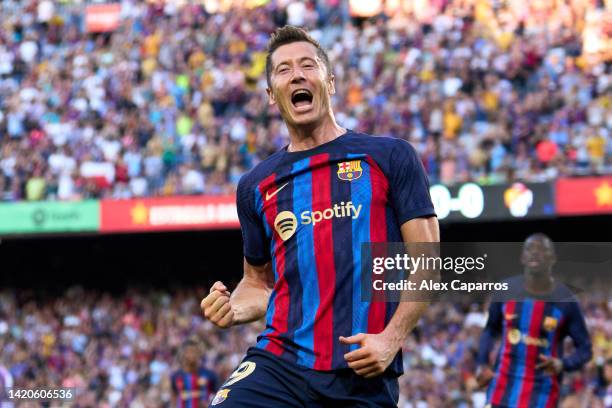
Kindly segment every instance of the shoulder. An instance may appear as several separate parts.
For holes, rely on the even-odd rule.
[[[280,150],[271,155],[243,175],[238,183],[238,194],[241,195],[252,191],[264,179],[272,174],[281,160],[284,154],[284,150]]]
[[[394,151],[401,150],[410,150],[414,151],[414,149],[410,143],[403,139],[385,136],[377,136],[359,132],[349,131],[344,137],[344,144],[349,146],[354,145],[370,149],[374,153],[378,152],[390,154]]]
[[[564,283],[558,283],[555,290],[554,294],[555,300],[566,303],[571,306],[579,309],[579,301],[576,295],[584,290]]]
[[[410,170],[419,166],[420,160],[415,149],[408,141],[398,138],[383,136],[375,136],[363,133],[350,132],[343,143],[347,151],[352,152],[360,152],[367,155],[387,176],[392,176],[397,172],[403,169]]]

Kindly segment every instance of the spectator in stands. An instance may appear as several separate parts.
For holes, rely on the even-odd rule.
[[[386,7],[387,18],[350,19],[345,2],[327,0],[263,2],[259,7],[212,11],[209,5],[168,5],[122,0],[122,28],[110,33],[92,34],[84,31],[84,5],[43,1],[0,1],[3,18],[0,44],[0,198],[5,201],[55,199],[118,198],[182,194],[217,194],[233,191],[241,175],[272,152],[287,144],[287,132],[274,109],[269,108],[262,97],[265,40],[276,25],[287,21],[304,25],[330,52],[337,68],[338,91],[333,102],[341,125],[355,130],[407,139],[417,148],[433,182],[450,184],[469,181],[490,183],[551,180],[560,175],[610,173],[612,169],[610,90],[612,79],[609,63],[596,60],[583,45],[587,17],[597,16],[605,4],[584,0],[520,5],[514,1],[501,4],[471,0],[429,1]]]

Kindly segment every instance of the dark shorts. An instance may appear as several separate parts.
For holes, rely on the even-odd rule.
[[[230,377],[220,388],[211,404],[211,407],[226,408],[264,408],[305,407],[310,408],[327,407],[340,408],[391,407],[396,408],[399,395],[399,386],[397,378],[394,374],[386,374],[370,379],[366,379],[357,375],[350,369],[325,372],[309,369],[281,359],[266,351],[255,348],[251,348],[239,366]]]

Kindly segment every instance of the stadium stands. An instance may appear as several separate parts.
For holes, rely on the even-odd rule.
[[[119,25],[113,32],[88,33],[84,3],[41,1],[1,1],[0,60],[0,200],[66,200],[232,192],[242,174],[289,140],[277,112],[267,107],[265,92],[265,48],[269,33],[278,25],[289,23],[304,25],[330,52],[339,92],[333,99],[339,122],[346,127],[378,135],[409,139],[419,151],[432,182],[453,183],[473,180],[484,183],[551,180],[560,175],[595,174],[612,171],[610,133],[612,125],[610,65],[600,61],[611,56],[593,54],[604,34],[587,35],[586,19],[603,13],[604,2],[581,0],[529,3],[455,0],[408,2],[390,15],[367,20],[350,18],[346,4],[335,0],[255,2],[264,5],[250,9],[237,7],[228,12],[211,14],[201,5],[176,6],[173,2],[122,1]]]
[[[177,350],[186,339],[195,337],[204,343],[206,365],[223,378],[227,378],[262,328],[260,323],[221,331],[201,317],[198,300],[203,290],[185,289],[174,291],[142,290],[131,289],[120,296],[73,287],[60,296],[41,299],[40,294],[28,291],[0,291],[0,360],[12,374],[15,387],[42,387],[73,386],[83,390],[75,402],[82,406],[108,407],[112,406],[151,407],[161,406],[169,401],[170,386],[168,376],[178,367]],[[401,389],[400,408],[420,408],[481,406],[483,394],[474,388],[475,357],[479,336],[486,319],[481,305],[464,306],[439,303],[432,305],[404,346],[404,364],[406,373],[400,380]],[[612,334],[612,311],[610,304],[590,302],[583,298],[582,305],[593,340],[595,358],[583,371],[565,376],[562,391],[565,398],[592,398],[593,403],[585,406],[594,407],[602,388],[599,370],[610,349]]]

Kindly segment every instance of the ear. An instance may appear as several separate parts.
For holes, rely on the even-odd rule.
[[[276,104],[276,101],[272,91],[270,88],[266,88],[266,90],[268,97],[268,102],[269,106],[272,106]]]
[[[336,93],[335,86],[335,77],[333,74],[329,76],[328,82],[328,86],[330,95],[332,95]]]

